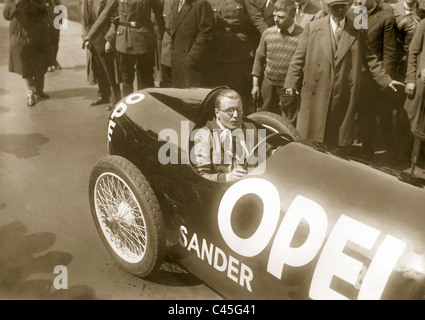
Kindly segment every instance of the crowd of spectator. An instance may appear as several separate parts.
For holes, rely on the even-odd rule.
[[[409,159],[415,132],[425,131],[421,128],[425,77],[425,62],[421,55],[425,30],[425,6],[422,0],[300,0],[83,0],[81,8],[83,32],[83,48],[87,49],[87,73],[89,82],[99,86],[99,98],[90,105],[108,104],[107,111],[121,98],[137,89],[155,86],[155,74],[160,76],[159,86],[181,88],[227,86],[240,94],[245,115],[261,110],[273,112],[288,118],[304,138],[347,149],[356,144],[361,145],[363,157],[369,158],[380,148],[392,151],[394,162]],[[58,4],[57,0],[7,0],[4,9],[4,18],[11,20],[10,71],[22,74],[27,92],[29,107],[35,104],[34,95],[49,97],[43,92],[44,73],[61,67],[56,59],[59,30],[52,30],[52,14],[47,10]]]

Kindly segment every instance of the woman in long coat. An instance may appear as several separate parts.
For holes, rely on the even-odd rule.
[[[44,92],[44,76],[47,70],[49,53],[48,22],[46,4],[45,0],[6,0],[3,11],[3,15],[6,20],[11,21],[9,32],[10,37],[9,50],[9,71],[15,73],[22,75],[24,82],[27,95],[27,103],[29,107],[35,105],[35,96],[42,98],[48,97]]]

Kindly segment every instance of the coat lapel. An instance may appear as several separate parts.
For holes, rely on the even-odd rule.
[[[352,45],[356,39],[357,37],[357,32],[358,32],[354,27],[353,21],[347,17],[347,18],[344,30],[343,30],[341,38],[338,45],[337,56],[336,60],[335,61],[335,67],[340,62]]]
[[[332,42],[331,38],[332,36],[330,26],[330,22],[329,18],[325,19],[324,19],[322,24],[318,27],[318,38],[323,50],[324,51],[326,56],[331,64],[332,66],[334,63],[334,56],[332,46]]]
[[[173,23],[172,34],[174,34],[179,27],[183,20],[186,14],[191,10],[192,6],[192,5],[191,1],[187,0],[185,2],[180,12],[178,12],[178,8],[179,0],[174,0],[172,9],[173,15]]]
[[[369,14],[368,15],[368,30],[371,30],[372,28],[379,20],[380,11],[378,11],[378,7],[374,7],[376,8]]]

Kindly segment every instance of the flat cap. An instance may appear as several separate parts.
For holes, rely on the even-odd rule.
[[[325,2],[327,6],[331,6],[335,4],[348,4],[351,2],[348,0],[325,0]]]

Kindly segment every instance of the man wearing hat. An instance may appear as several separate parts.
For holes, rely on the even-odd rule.
[[[404,84],[394,80],[388,75],[368,44],[367,35],[367,30],[363,30],[360,26],[354,23],[354,19],[346,16],[349,6],[349,0],[324,0],[329,9],[329,15],[309,23],[306,27],[291,61],[285,82],[287,94],[301,93],[301,104],[297,119],[297,129],[303,138],[323,142],[329,145],[347,147],[353,143],[355,136],[355,121],[360,93],[360,78],[363,65],[370,71],[374,80],[383,88],[389,88],[397,92],[397,86],[404,86]]]

